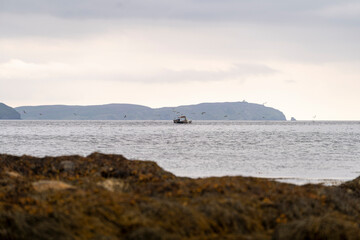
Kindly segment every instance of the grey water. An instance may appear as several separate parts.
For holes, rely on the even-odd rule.
[[[287,121],[197,121],[187,125],[178,125],[168,121],[19,121],[4,121],[0,122],[0,153],[16,155],[50,156],[71,155],[75,154],[85,156],[94,152],[121,154],[129,159],[151,160],[157,162],[162,168],[179,176],[199,177],[236,175],[272,178],[282,181],[300,184],[307,183],[317,183],[334,184],[344,181],[354,179],[360,175],[360,122],[302,121],[291,122]]]

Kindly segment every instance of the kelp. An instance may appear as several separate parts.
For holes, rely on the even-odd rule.
[[[360,180],[356,179],[338,186],[309,185],[299,186],[264,179],[245,177],[217,177],[193,179],[175,176],[159,167],[156,163],[149,161],[128,160],[122,156],[94,153],[86,157],[79,156],[41,157],[0,155],[0,239],[97,239],[101,240],[122,239],[136,240],[145,239],[302,239],[360,239]]]

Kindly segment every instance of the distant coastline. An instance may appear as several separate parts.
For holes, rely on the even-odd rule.
[[[5,103],[0,103],[0,119],[20,119],[21,117],[21,115],[13,108],[9,106],[4,104]]]
[[[85,106],[63,105],[22,106],[15,108],[24,120],[112,120],[171,120],[181,115],[186,115],[189,119],[196,120],[274,120],[281,121],[286,120],[285,115],[280,111],[276,109],[259,104],[243,102],[204,103],[193,105],[186,105],[174,107],[152,108],[146,106],[131,104],[113,104]]]

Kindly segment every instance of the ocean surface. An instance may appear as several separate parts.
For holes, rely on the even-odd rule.
[[[235,175],[274,178],[280,181],[300,184],[311,183],[337,184],[343,181],[354,179],[360,175],[360,122],[304,121],[291,122],[287,121],[276,122],[268,121],[196,121],[188,125],[177,125],[169,121],[20,121],[4,121],[0,122],[0,153],[17,155],[50,156],[71,155],[76,154],[85,156],[94,152],[121,154],[130,159],[151,160],[156,162],[165,169],[179,176],[199,177]]]

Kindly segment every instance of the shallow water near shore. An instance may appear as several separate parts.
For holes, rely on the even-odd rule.
[[[274,178],[280,181],[300,184],[311,183],[337,184],[347,180],[353,179],[360,175],[360,122],[307,121],[287,122],[257,121],[253,122],[235,121],[196,121],[188,125],[176,125],[169,121],[0,121],[0,153],[17,155],[50,156],[71,155],[76,154],[84,156],[96,151],[104,153],[112,153],[121,154],[130,159],[151,160],[156,162],[162,167],[178,176],[199,177],[234,175]]]

